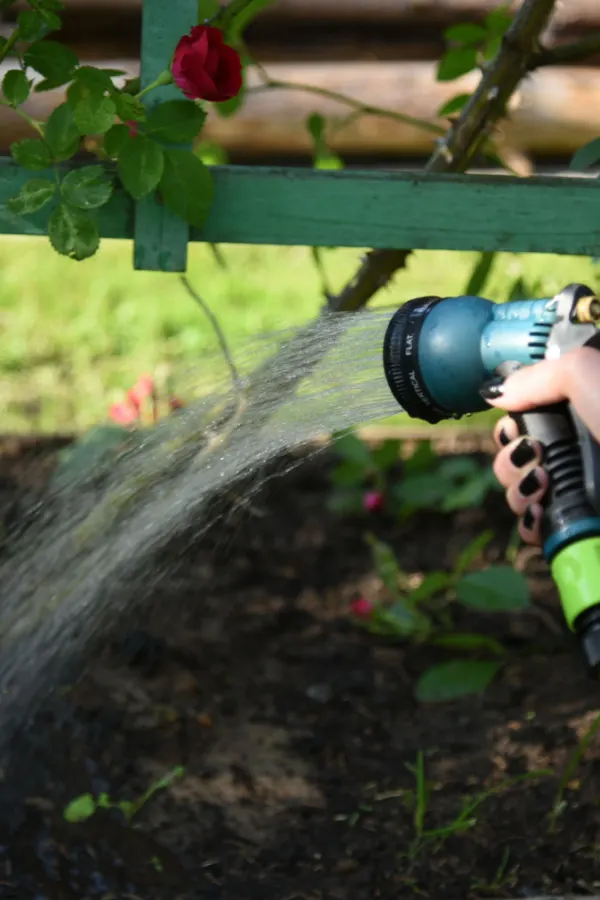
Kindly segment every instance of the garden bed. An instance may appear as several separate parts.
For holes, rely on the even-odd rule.
[[[600,706],[600,690],[587,681],[571,642],[565,637],[553,588],[537,555],[521,555],[534,597],[533,610],[513,615],[462,613],[461,629],[496,637],[511,650],[506,667],[483,696],[439,705],[421,705],[414,698],[415,679],[433,662],[450,658],[448,651],[398,643],[366,633],[347,614],[353,598],[377,590],[365,530],[371,530],[394,547],[405,572],[425,572],[451,565],[458,551],[485,528],[495,528],[483,562],[502,560],[514,523],[498,493],[482,507],[444,516],[421,512],[401,525],[382,518],[339,519],[326,509],[329,457],[321,455],[266,483],[248,506],[226,517],[204,545],[172,550],[178,565],[154,592],[141,632],[114,636],[77,685],[47,710],[3,774],[0,791],[0,898],[74,900],[83,898],[277,900],[508,897],[600,894],[600,761],[594,740],[570,774],[553,832],[548,824],[563,774]],[[19,520],[20,498],[41,488],[55,447],[5,447],[0,459],[2,515],[12,524]],[[82,794],[106,792],[113,801],[133,800],[178,765],[186,770],[150,800],[129,825],[117,810],[101,810],[79,824],[65,821],[64,806]],[[469,828],[450,832],[444,840],[415,842],[415,769],[420,758],[432,784],[425,829],[448,827],[465,808],[465,800],[516,778],[516,782],[489,795],[469,817]]]

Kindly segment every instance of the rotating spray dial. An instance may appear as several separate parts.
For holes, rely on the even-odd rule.
[[[392,394],[409,415],[433,424],[489,408],[478,392],[485,379],[549,358],[556,358],[584,344],[600,349],[600,301],[586,285],[572,284],[550,299],[513,301],[501,305],[476,296],[418,298],[403,305],[390,320],[384,340],[383,357],[385,375]],[[578,637],[588,672],[600,681],[600,447],[568,402],[513,415],[521,434],[528,434],[542,445],[549,486],[543,502],[542,539],[545,556],[558,589],[566,622]]]

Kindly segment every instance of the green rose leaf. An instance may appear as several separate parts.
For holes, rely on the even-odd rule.
[[[43,141],[39,139],[24,139],[11,145],[11,154],[16,163],[26,169],[33,170],[43,170],[48,168],[51,164],[52,160],[49,149]]]
[[[72,108],[74,121],[81,135],[104,134],[113,126],[116,113],[116,107],[111,97],[105,95],[105,86],[88,82],[84,80],[76,80],[70,87],[67,93],[69,104]]]
[[[506,3],[491,11],[486,17],[484,21],[484,25],[489,36],[490,35],[501,36],[505,34],[512,22],[512,16],[507,12]]]
[[[129,126],[122,124],[113,125],[104,136],[103,146],[105,154],[112,158],[118,157],[124,147],[130,139]]]
[[[212,205],[214,194],[214,183],[212,174],[202,161],[190,151],[169,148],[165,153],[165,165],[159,187],[163,201],[170,210],[194,227],[202,228]]]
[[[112,99],[115,104],[117,113],[122,122],[135,121],[135,122],[144,120],[146,113],[145,108],[142,103],[130,94],[121,92],[113,92]]]
[[[23,58],[26,65],[32,68],[57,87],[71,80],[79,61],[77,56],[71,49],[60,43],[45,39],[32,44],[25,53]]]
[[[46,28],[46,33],[62,29],[62,23],[60,17],[54,12],[48,9],[40,8],[39,13],[42,18]]]
[[[81,85],[85,85],[90,89],[96,89],[102,92],[113,90],[113,85],[111,76],[115,70],[98,69],[90,66],[79,66],[74,74],[74,84]]]
[[[451,50],[444,55],[441,60],[438,68],[437,81],[451,81],[460,77],[477,68],[477,49],[474,47],[463,47]]]
[[[45,20],[40,11],[31,9],[22,11],[17,18],[20,39],[26,42],[30,42],[35,41],[42,37],[47,31]],[[60,19],[58,23],[60,28]]]
[[[10,198],[7,202],[7,206],[10,211],[18,215],[26,215],[36,212],[52,199],[56,191],[56,184],[48,179],[38,178],[32,178],[23,184],[19,193],[16,197]]]
[[[424,703],[442,702],[454,700],[470,695],[483,693],[500,669],[501,663],[494,661],[457,660],[433,666],[424,673],[418,681],[415,692],[417,700]]]
[[[206,112],[190,100],[177,99],[159,104],[148,113],[146,125],[147,133],[174,144],[191,141],[199,134],[206,119]]]
[[[148,137],[142,136],[135,136],[126,144],[122,148],[119,155],[118,171],[123,186],[134,199],[138,200],[145,196],[157,187],[163,174],[165,160],[163,151],[160,145]],[[190,183],[186,188],[190,192],[194,189]]]
[[[482,42],[488,35],[487,29],[480,25],[469,23],[462,23],[447,28],[444,32],[445,38],[449,41],[464,44],[474,44]]]
[[[77,151],[81,142],[81,136],[74,119],[73,111],[69,103],[65,102],[54,109],[47,121],[44,130],[44,136],[53,157],[57,161],[69,160]]]
[[[54,249],[60,254],[79,261],[93,256],[98,248],[100,240],[98,229],[95,221],[88,212],[61,203],[53,212],[49,218],[48,233],[50,241]]]
[[[438,111],[438,117],[444,117],[449,116],[457,113],[461,111],[471,98],[471,94],[458,94],[446,103],[442,105]]]
[[[520,610],[528,608],[530,604],[530,593],[526,577],[509,566],[501,565],[495,565],[483,570],[466,574],[457,582],[456,587],[457,598],[463,605],[484,611],[505,611]]]
[[[2,82],[2,91],[7,101],[12,107],[16,107],[22,104],[28,99],[30,91],[30,84],[24,72],[18,68],[7,72]]]
[[[70,171],[64,178],[61,185],[63,197],[68,204],[82,210],[94,209],[103,206],[111,197],[113,190],[113,185],[107,177],[103,167],[99,165],[91,165]]]

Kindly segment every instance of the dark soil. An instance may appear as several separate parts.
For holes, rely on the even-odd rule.
[[[524,560],[535,598],[534,611],[516,615],[468,616],[460,628],[492,635],[510,647],[510,658],[502,673],[483,697],[433,706],[418,705],[413,694],[416,677],[433,662],[451,658],[442,651],[397,644],[365,633],[348,618],[348,605],[358,590],[371,595],[378,587],[363,536],[368,527],[395,546],[405,571],[418,573],[450,564],[457,551],[485,528],[493,526],[497,534],[485,557],[488,563],[502,558],[514,522],[497,494],[483,508],[451,516],[421,515],[401,526],[379,519],[340,521],[326,510],[327,459],[321,456],[268,483],[247,508],[226,518],[208,543],[190,548],[151,599],[139,631],[113,637],[78,684],[48,708],[25,743],[16,747],[0,783],[0,898],[74,900],[87,898],[269,900],[507,897],[600,893],[600,746],[594,740],[569,779],[565,807],[553,834],[547,824],[561,776],[600,705],[599,689],[587,681],[573,646],[564,632],[553,588],[537,555]],[[425,754],[426,774],[432,785],[426,828],[447,826],[463,808],[466,799],[508,779],[550,767],[555,775],[526,780],[490,795],[477,810],[470,829],[415,849],[413,766],[420,750]],[[49,458],[33,449],[0,458],[2,513],[12,526],[23,513],[23,499],[44,483]],[[131,801],[179,764],[186,773],[153,797],[128,826],[118,811],[100,811],[85,822],[71,825],[62,815],[66,803],[86,792]]]

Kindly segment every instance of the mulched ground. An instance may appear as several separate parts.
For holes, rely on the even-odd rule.
[[[535,598],[535,611],[520,615],[468,616],[461,626],[497,637],[511,647],[510,663],[484,697],[431,707],[420,706],[413,697],[414,680],[431,662],[449,657],[442,652],[394,644],[359,631],[348,617],[348,605],[357,591],[370,592],[376,585],[363,535],[367,527],[395,546],[405,571],[420,572],[450,564],[457,550],[491,524],[498,533],[485,558],[489,563],[502,557],[513,521],[497,495],[484,508],[451,516],[421,515],[402,526],[383,521],[340,521],[326,510],[327,457],[302,464],[283,478],[270,480],[246,509],[227,518],[206,544],[192,547],[151,599],[142,630],[114,636],[79,684],[48,709],[25,744],[17,747],[0,783],[0,898],[172,900],[314,900],[499,897],[600,893],[600,746],[594,740],[571,779],[555,834],[547,826],[559,779],[600,705],[599,689],[586,680],[571,642],[564,636],[553,588],[538,557],[525,562]],[[528,780],[490,796],[478,809],[471,829],[415,851],[412,771],[421,750],[432,787],[426,827],[449,825],[464,806],[464,799],[506,779],[551,767],[556,776]],[[6,447],[0,459],[0,506],[5,523],[18,523],[23,497],[44,483],[49,454]],[[186,774],[154,797],[128,826],[117,811],[101,811],[83,824],[68,824],[62,815],[65,804],[86,791],[132,800],[178,764]]]

